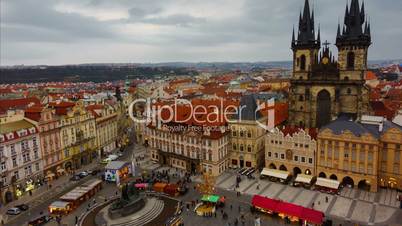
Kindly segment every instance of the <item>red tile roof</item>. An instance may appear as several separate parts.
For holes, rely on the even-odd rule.
[[[5,112],[10,109],[21,109],[25,110],[27,107],[35,105],[39,105],[41,104],[39,99],[35,97],[30,97],[32,98],[28,98],[10,99],[0,100],[0,112]]]
[[[377,77],[374,72],[370,71],[367,71],[365,76],[365,80],[376,80],[377,78]]]
[[[309,128],[305,129],[300,127],[290,126],[283,126],[285,127],[281,127],[280,129],[284,135],[285,136],[289,135],[292,136],[293,136],[294,133],[297,133],[303,130],[304,130],[309,134],[311,138],[315,139],[317,138],[318,130],[315,128]]]
[[[382,116],[388,119],[388,120],[392,120],[396,114],[396,110],[392,109],[384,104],[384,102],[380,101],[370,101],[370,104],[373,111],[376,116]]]

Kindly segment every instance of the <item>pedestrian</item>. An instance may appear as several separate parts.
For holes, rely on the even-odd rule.
[[[326,195],[325,200],[327,204],[328,202],[328,197]]]
[[[315,203],[313,201],[312,206],[313,210],[314,208]]]
[[[78,224],[78,216],[75,216],[75,224]]]
[[[232,211],[232,205],[231,203],[230,208]]]
[[[241,208],[240,204],[238,209],[239,213],[241,212]]]
[[[214,217],[216,218],[217,217],[216,210],[214,213]]]

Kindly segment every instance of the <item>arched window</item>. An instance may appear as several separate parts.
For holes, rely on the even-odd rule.
[[[349,81],[349,77],[347,76],[345,77],[344,78],[345,81]]]
[[[351,94],[352,93],[350,88],[347,89],[347,94]]]
[[[300,69],[302,70],[306,70],[306,56],[304,55],[303,54],[300,58]]]
[[[303,101],[304,100],[303,95],[300,95],[299,97],[299,101]]]
[[[350,69],[354,69],[355,61],[355,54],[353,52],[349,52],[347,56],[347,68]]]

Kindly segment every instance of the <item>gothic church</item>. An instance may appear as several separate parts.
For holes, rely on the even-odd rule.
[[[342,26],[338,25],[338,29],[336,39],[336,46],[338,49],[337,61],[330,51],[328,42],[323,43],[323,47],[321,50],[320,30],[315,31],[314,16],[314,10],[310,11],[309,1],[306,0],[303,13],[300,13],[299,22],[299,28],[297,34],[293,31],[291,46],[293,53],[293,74],[291,79],[291,83],[289,99],[289,124],[295,126],[314,128],[319,128],[326,124],[340,115],[346,115],[355,119],[359,118],[363,115],[369,113],[369,102],[368,89],[364,85],[365,81],[364,78],[367,68],[367,57],[368,49],[371,43],[370,25],[366,18],[364,4],[360,5],[358,0],[352,0],[350,7],[346,6],[344,21]]]

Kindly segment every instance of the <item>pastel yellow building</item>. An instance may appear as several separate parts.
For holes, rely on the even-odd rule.
[[[98,104],[94,105],[90,105],[85,108],[95,117],[96,127],[96,141],[98,153],[98,156],[106,155],[111,153],[117,146],[118,135],[117,134],[117,112],[114,107],[107,104],[102,105]]]
[[[277,169],[290,172],[294,176],[301,173],[309,175],[315,175],[315,168],[316,140],[316,130],[314,129],[307,130],[295,127],[285,126],[287,127],[276,127],[265,136],[265,167],[272,169]]]
[[[60,118],[59,122],[61,126],[60,129],[61,141],[63,152],[64,169],[68,170],[74,170],[79,168],[83,165],[90,163],[97,154],[96,149],[96,125],[94,116],[85,109],[81,101],[75,103],[67,102],[52,103],[50,106],[55,109]]]
[[[401,153],[402,141],[402,127],[396,125],[390,122],[386,122],[386,126],[384,131],[381,135],[380,140],[380,149],[381,149],[379,157],[379,181],[378,183],[380,187],[396,189],[402,190],[402,157]]]
[[[253,95],[246,96],[243,96],[240,102],[240,109],[238,114],[228,123],[231,131],[231,136],[230,140],[231,144],[231,153],[230,151],[231,167],[235,168],[240,167],[253,167],[258,168],[264,165],[264,141],[265,129],[261,125],[266,125],[266,118],[257,109],[257,104]]]
[[[366,190],[376,192],[380,186],[394,188],[401,188],[401,157],[400,152],[402,132],[400,126],[388,121],[381,117],[369,116],[363,116],[360,122],[339,118],[326,126],[319,132],[317,140],[318,144],[317,159],[317,173],[319,177],[325,177],[340,181],[344,186],[355,187]]]

